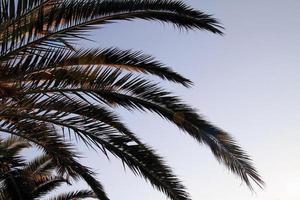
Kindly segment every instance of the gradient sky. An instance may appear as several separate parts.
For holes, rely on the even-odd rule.
[[[195,107],[207,119],[230,133],[252,157],[256,166],[266,183],[266,189],[255,188],[255,193],[251,192],[239,179],[216,161],[207,146],[199,145],[191,138],[169,123],[152,114],[121,112],[122,119],[128,122],[128,126],[134,131],[147,143],[154,147],[165,159],[171,166],[187,187],[193,199],[198,200],[271,200],[300,199],[300,122],[300,55],[300,0],[260,0],[247,1],[229,0],[225,1],[203,0],[188,0],[187,3],[196,8],[212,14],[221,21],[226,29],[223,37],[200,31],[178,31],[169,25],[146,21],[123,22],[105,26],[103,29],[92,32],[92,38],[97,42],[93,43],[84,42],[84,46],[107,47],[114,46],[126,49],[142,50],[146,53],[154,56],[177,71],[194,81],[194,88],[188,89],[170,84],[164,85],[179,95],[187,102]],[[163,194],[155,190],[141,178],[135,176],[128,170],[124,171],[121,162],[113,158],[108,162],[100,152],[97,153],[82,146],[81,150],[86,157],[84,163],[94,168],[97,173],[111,199],[150,200],[162,200],[167,199]],[[83,186],[78,184],[78,188]]]

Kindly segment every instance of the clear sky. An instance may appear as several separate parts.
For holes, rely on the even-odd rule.
[[[266,183],[266,188],[262,190],[256,187],[256,193],[252,193],[240,180],[216,161],[207,147],[199,145],[189,137],[169,123],[152,114],[132,113],[121,111],[122,119],[128,122],[128,126],[140,136],[144,141],[152,146],[164,157],[187,187],[193,199],[198,200],[293,200],[300,199],[300,65],[300,0],[257,0],[247,1],[229,0],[225,1],[205,0],[188,0],[187,3],[196,8],[212,14],[221,21],[226,29],[223,37],[199,31],[181,32],[168,25],[145,21],[118,23],[106,26],[100,30],[92,32],[92,37],[97,43],[85,43],[85,46],[109,47],[114,46],[126,49],[141,50],[156,57],[195,82],[194,88],[188,89],[172,84],[165,85],[199,110],[205,118],[229,132],[252,157],[256,166]],[[135,176],[128,170],[124,171],[121,163],[113,158],[108,162],[102,154],[89,151],[82,147],[86,157],[84,162],[95,169],[104,185],[111,199],[150,200],[162,200],[167,199],[163,194],[155,190],[141,178]]]

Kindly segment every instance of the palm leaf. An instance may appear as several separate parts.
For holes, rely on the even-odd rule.
[[[151,0],[147,1],[139,0],[114,1],[79,0],[75,1],[63,1],[61,4],[55,5],[51,8],[49,12],[45,12],[41,11],[37,17],[38,23],[26,33],[26,44],[18,45],[12,49],[8,50],[2,48],[2,55],[0,55],[0,60],[12,58],[10,57],[21,52],[25,52],[31,49],[36,49],[42,46],[56,46],[60,47],[65,46],[60,40],[65,38],[64,42],[75,38],[82,38],[78,35],[84,35],[83,31],[93,29],[93,25],[99,25],[118,20],[126,20],[137,19],[154,20],[171,23],[180,28],[191,29],[202,29],[221,34],[223,33],[219,30],[220,26],[216,20],[210,16],[186,6],[183,2],[179,2]],[[47,33],[40,37],[39,31],[41,29]],[[32,33],[34,28],[36,33]],[[43,29],[47,26],[47,30]],[[34,17],[31,22],[35,19]]]
[[[136,52],[128,50],[121,50],[114,48],[107,49],[95,49],[79,50],[75,52],[69,51],[59,51],[54,54],[45,56],[46,60],[41,58],[37,59],[40,55],[34,52],[34,56],[26,57],[25,61],[21,61],[14,67],[20,70],[7,71],[5,77],[14,76],[17,74],[23,78],[25,76],[27,81],[30,77],[35,78],[40,74],[43,75],[46,71],[49,75],[60,69],[66,70],[85,66],[87,67],[92,66],[115,68],[126,71],[155,75],[165,80],[172,81],[187,86],[192,85],[191,81],[183,77],[168,67],[157,61],[151,56],[142,54],[141,52]],[[62,72],[67,73],[69,72],[61,70]],[[10,68],[12,68],[10,64]]]
[[[45,154],[35,158],[27,164],[21,167],[17,165],[12,164],[9,170],[4,173],[1,173],[0,190],[0,199],[25,199],[23,200],[31,199],[35,199],[45,195],[63,183],[67,183],[70,184],[68,179],[64,178],[62,175],[55,173],[55,170],[61,170],[58,168],[62,166],[60,166],[55,164],[51,158]],[[81,191],[73,192],[63,195],[58,196],[58,198],[74,198],[97,197],[94,192],[86,190]],[[7,148],[5,149],[10,152],[12,144],[25,142],[22,137],[18,137],[14,136],[13,138],[14,139],[10,138],[0,141],[0,147]],[[7,155],[0,151],[0,157],[4,157]],[[6,130],[8,132],[12,132],[12,130]],[[13,127],[10,125],[10,129]],[[29,147],[27,144],[27,148]]]
[[[71,177],[76,178],[80,177],[86,181],[100,199],[109,199],[106,195],[100,182],[93,177],[94,174],[86,167],[82,165],[77,161],[75,160],[76,156],[75,152],[73,152],[71,146],[62,139],[56,132],[54,129],[42,123],[37,123],[33,121],[27,120],[19,120],[17,124],[12,124],[12,120],[8,120],[10,121],[6,121],[5,126],[0,129],[0,131],[9,133],[24,138],[29,141],[36,145],[37,147],[42,149],[47,154],[51,157],[58,167],[59,165],[59,171],[63,174],[67,172]]]
[[[34,117],[34,119],[53,123],[57,125],[66,127],[72,130],[77,133],[82,133],[82,136],[87,138],[91,140],[91,142],[96,143],[104,147],[108,150],[122,159],[131,169],[136,169],[137,170],[154,185],[160,190],[164,192],[173,199],[187,199],[188,195],[185,193],[184,188],[172,173],[168,167],[162,163],[161,159],[154,154],[151,150],[140,144],[134,146],[136,150],[139,150],[136,148],[142,148],[141,152],[145,154],[139,156],[139,151],[128,151],[131,153],[123,153],[125,145],[121,146],[117,146],[120,144],[114,144],[115,140],[114,141],[115,136],[113,135],[112,131],[108,131],[104,133],[99,132],[99,130],[94,128],[88,120],[83,119],[79,121],[79,118],[74,118],[63,121],[62,119],[57,119],[53,120],[54,117],[50,117],[49,113],[47,117],[44,116]],[[21,114],[5,113],[8,115],[20,118],[32,118],[27,114]],[[135,141],[128,137],[122,142],[134,142],[136,145]],[[131,145],[128,148],[132,149]],[[107,137],[109,137],[107,142]],[[5,114],[1,114],[2,116]],[[119,137],[118,135],[116,139]]]
[[[95,198],[95,196],[93,192],[88,190],[82,190],[78,191],[70,192],[63,194],[61,194],[55,197],[53,197],[47,200],[72,200],[79,199],[77,200],[81,199],[90,198]]]
[[[48,83],[43,83],[40,85],[34,82],[35,86],[29,84],[27,92],[21,94],[35,94],[62,93],[65,95],[80,97],[85,94],[91,94],[100,103],[105,103],[108,105],[119,105],[129,109],[149,110],[154,112],[174,123],[180,128],[184,130],[201,143],[203,142],[208,145],[219,161],[223,163],[233,172],[240,176],[251,189],[251,184],[249,178],[255,181],[260,185],[262,182],[256,170],[252,165],[249,157],[226,132],[210,124],[200,117],[193,109],[186,105],[177,97],[162,89],[155,84],[140,78],[131,78],[132,75],[123,75],[117,70],[103,70],[97,72],[92,82],[85,79],[81,80],[70,76],[66,73],[61,77],[51,77]]]
[[[35,198],[39,198],[47,194],[56,188],[60,186],[61,186],[62,183],[67,183],[68,181],[63,178],[58,176],[59,177],[47,177],[49,178],[45,181],[38,183],[38,185],[32,192],[32,196]]]

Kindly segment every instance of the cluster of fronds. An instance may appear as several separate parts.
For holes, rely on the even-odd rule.
[[[135,173],[142,176],[158,189],[174,200],[187,200],[189,196],[184,187],[160,157],[127,128],[114,111],[114,107],[119,106],[131,110],[151,111],[175,124],[198,141],[209,146],[218,160],[239,176],[251,187],[250,178],[260,186],[263,182],[252,165],[249,157],[226,132],[212,125],[203,119],[189,106],[183,103],[180,99],[146,78],[150,75],[188,87],[192,82],[151,57],[140,52],[113,48],[77,50],[74,45],[75,41],[86,37],[87,31],[115,21],[141,19],[158,21],[172,24],[179,28],[204,30],[222,35],[221,27],[216,19],[200,11],[191,8],[181,1],[163,0],[36,0],[1,0],[0,15],[0,131],[21,137],[43,150],[53,161],[61,173],[65,173],[74,178],[81,178],[87,182],[99,199],[108,199],[100,183],[89,169],[79,163],[72,143],[66,141],[66,134],[80,139],[88,145],[101,150],[106,154],[110,152],[119,158]]]
[[[27,141],[15,136],[0,141],[0,169],[1,173],[0,180],[0,200],[22,200],[41,199],[55,189],[63,184],[63,183],[70,184],[70,181],[62,174],[57,173],[57,166],[53,161],[51,157],[47,155],[41,155],[28,162],[23,158],[20,154],[23,149],[31,147],[31,146]],[[88,198],[96,198],[95,194],[89,190],[80,190],[57,195],[47,199],[50,200],[76,200]]]

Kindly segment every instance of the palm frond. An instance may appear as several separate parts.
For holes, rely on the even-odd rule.
[[[64,183],[65,183],[69,182],[63,178],[59,176],[55,177],[56,176],[52,177],[48,177],[48,179],[43,181],[43,182],[38,183],[37,187],[32,191],[32,196],[35,198],[39,198],[47,194],[51,191],[60,186]]]
[[[24,138],[43,150],[47,154],[51,157],[58,167],[59,170],[62,174],[67,173],[72,177],[76,179],[76,178],[80,177],[86,181],[89,186],[93,189],[98,198],[106,200],[110,199],[106,195],[101,184],[98,180],[93,177],[94,173],[84,166],[79,163],[75,158],[77,157],[70,144],[66,143],[56,132],[53,128],[48,126],[44,123],[38,122],[31,120],[19,120],[18,123],[14,123],[12,115],[10,115],[9,120],[2,120],[2,125],[0,131],[9,133]]]
[[[59,195],[55,197],[53,197],[47,200],[72,200],[79,199],[77,200],[88,198],[95,198],[95,194],[92,191],[88,190],[78,190],[80,191],[75,191],[62,194]]]
[[[132,75],[123,75],[117,70],[103,70],[97,72],[92,82],[88,80],[78,80],[68,76],[66,73],[61,77],[52,77],[49,82],[40,84],[36,83],[34,87],[31,83],[28,87],[28,91],[21,94],[37,94],[60,93],[71,96],[81,96],[85,94],[91,94],[98,103],[104,103],[108,105],[119,105],[126,108],[131,109],[147,110],[152,111],[167,119],[177,125],[179,128],[184,130],[201,143],[203,142],[208,145],[218,160],[225,164],[230,170],[242,178],[251,189],[251,184],[249,178],[261,185],[263,183],[256,170],[252,165],[250,158],[236,143],[226,132],[212,125],[200,117],[195,110],[185,104],[177,97],[159,87],[155,84],[140,78],[131,78]]]
[[[29,176],[37,182],[39,182],[43,181],[49,177],[53,172],[53,170],[57,167],[53,162],[49,155],[43,155],[36,157],[28,163],[22,168],[22,172],[25,175]]]
[[[0,56],[0,60],[6,59],[21,52],[25,52],[31,49],[36,49],[43,46],[62,47],[66,45],[64,43],[76,38],[82,38],[84,31],[93,29],[95,25],[101,25],[120,20],[128,20],[137,19],[154,20],[164,22],[171,23],[180,28],[191,29],[202,29],[210,31],[214,33],[222,34],[218,21],[210,16],[199,11],[192,9],[182,2],[171,1],[167,0],[162,1],[154,0],[138,0],[114,1],[79,0],[75,1],[64,1],[60,4],[56,4],[46,12],[41,11],[38,16],[29,21],[28,27],[33,27],[23,34],[23,40],[27,40],[26,42],[15,45],[9,45],[14,48],[7,49],[8,44],[5,41]],[[34,26],[31,21],[38,20]],[[40,32],[45,33],[41,36]]]
[[[137,137],[120,121],[119,117],[110,111],[106,108],[98,105],[94,105],[85,101],[82,101],[68,98],[62,95],[58,95],[39,101],[39,99],[34,96],[30,98],[25,101],[21,101],[18,103],[27,107],[25,108],[38,110],[43,113],[43,112],[47,112],[56,111],[55,115],[52,115],[51,119],[57,119],[57,115],[64,121],[70,121],[68,120],[64,120],[64,117],[71,115],[73,116],[71,120],[73,120],[76,115],[95,120],[94,122],[89,120],[82,119],[91,125],[91,123],[94,123],[93,128],[94,129],[98,128],[98,133],[104,134],[108,132],[112,133],[113,132],[119,132],[126,135],[132,139],[137,143],[141,143]],[[79,118],[76,118],[77,122],[79,121]]]
[[[12,164],[9,170],[4,173],[1,173],[0,190],[0,199],[12,199],[10,200],[17,199],[23,200],[31,199],[35,199],[40,198],[59,186],[63,183],[70,183],[68,178],[64,178],[64,175],[54,172],[61,167],[58,163],[54,163],[53,160],[48,155],[44,154],[27,163],[23,166],[16,165]],[[60,198],[74,198],[97,197],[95,193],[86,189],[81,191],[73,192],[63,195],[57,196]],[[10,138],[0,141],[0,146],[8,147],[8,152],[11,145],[6,144],[12,144],[18,142],[23,142],[22,137],[13,136],[14,140]],[[13,134],[12,126],[8,125],[7,130],[3,129],[2,132],[9,132]],[[0,153],[0,157],[5,156],[1,151]]]
[[[68,70],[74,67],[77,68],[81,66],[93,67],[97,66],[103,68],[108,67],[127,71],[154,75],[166,80],[182,84],[187,87],[193,83],[186,78],[175,72],[170,68],[165,66],[161,63],[149,55],[145,55],[141,52],[128,50],[121,50],[114,48],[110,48],[106,49],[96,49],[78,50],[75,52],[69,51],[59,51],[55,54],[45,56],[46,60],[41,58],[37,59],[40,55],[36,54],[32,54],[35,56],[26,57],[24,61],[20,61],[14,68],[20,69],[6,72],[6,77],[20,75],[24,75],[21,77],[28,79],[31,73],[33,78],[34,78],[40,74],[45,74],[45,70],[50,75],[54,71],[60,69]],[[11,69],[13,67],[9,65]]]
[[[91,125],[89,121],[83,120],[84,121],[79,121],[73,118],[73,120],[69,120],[63,121],[58,119],[54,120],[51,120],[51,122],[57,125],[66,127],[72,130],[77,133],[81,133],[83,137],[85,137],[98,146],[102,146],[108,150],[112,153],[120,158],[136,173],[143,176],[153,184],[157,188],[167,194],[170,198],[175,199],[180,199],[185,200],[189,199],[184,187],[176,177],[157,155],[154,154],[151,149],[142,144],[138,144],[133,140],[129,137],[121,136],[110,131],[106,132],[104,134],[100,132]],[[20,118],[28,118],[31,117],[27,114],[20,114],[6,113],[8,115]],[[41,120],[49,122],[53,117],[48,114],[47,118],[40,116],[33,118],[37,120]],[[84,178],[88,183],[88,179],[92,177],[88,175],[90,174],[85,174]],[[129,142],[134,142],[135,145],[126,146]],[[89,125],[89,126],[82,124],[83,122]],[[2,116],[5,114],[1,114]]]
[[[1,173],[0,180],[4,178],[5,176],[4,174],[8,172],[13,168],[11,167],[20,167],[25,165],[25,160],[20,156],[20,152],[26,148],[30,147],[30,144],[26,141],[14,136],[11,136],[3,140],[0,141],[0,171]]]
[[[11,155],[17,155],[23,150],[31,146],[28,142],[29,141],[24,140],[21,138],[13,136],[11,136],[5,139],[5,140],[1,142],[1,147],[5,149],[7,153],[9,153]]]

